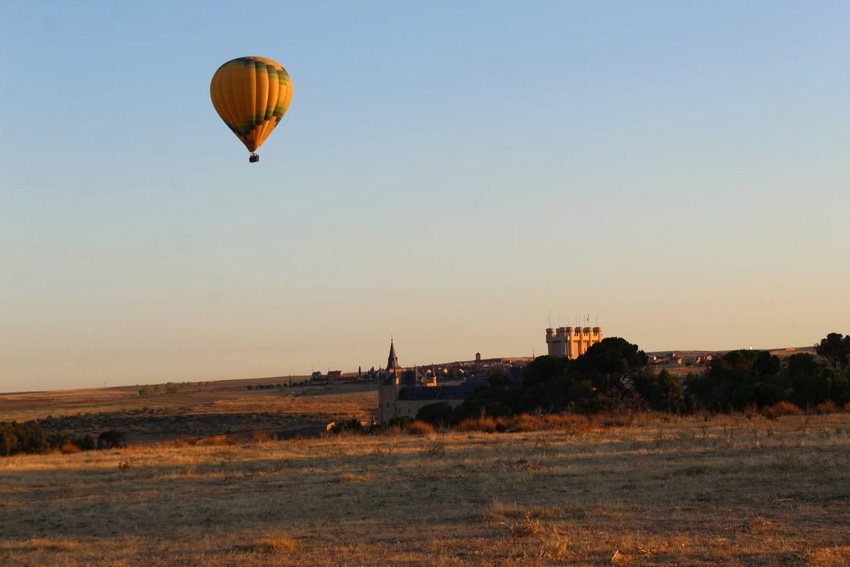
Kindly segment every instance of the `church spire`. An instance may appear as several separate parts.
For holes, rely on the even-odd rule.
[[[387,371],[389,373],[394,373],[399,369],[399,365],[397,357],[395,351],[393,342],[391,339],[391,345],[388,358]]]

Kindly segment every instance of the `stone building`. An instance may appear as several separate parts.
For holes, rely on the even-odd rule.
[[[586,352],[590,346],[602,341],[603,337],[601,327],[562,327],[558,328],[546,328],[546,339],[549,356],[563,357],[574,359]]]
[[[394,418],[414,418],[422,407],[434,403],[445,402],[454,407],[461,404],[466,397],[476,388],[483,384],[471,381],[453,385],[438,385],[435,373],[428,374],[420,368],[405,369],[399,365],[393,342],[391,343],[387,366],[379,390],[378,422],[383,424]]]

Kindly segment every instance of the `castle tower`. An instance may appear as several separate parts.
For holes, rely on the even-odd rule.
[[[549,356],[563,357],[574,359],[583,354],[594,344],[601,342],[603,337],[601,327],[562,327],[558,328],[546,328],[546,339]]]

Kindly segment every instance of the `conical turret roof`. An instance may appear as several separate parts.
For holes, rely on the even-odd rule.
[[[391,341],[391,345],[388,358],[387,371],[394,371],[399,369],[399,365],[392,340]]]

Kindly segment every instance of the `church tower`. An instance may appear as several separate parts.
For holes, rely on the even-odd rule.
[[[400,383],[402,370],[399,364],[392,340],[391,343],[385,375],[379,387],[379,396],[378,419],[379,423],[385,423],[396,416],[396,409],[399,393],[401,388]]]
[[[399,365],[396,353],[394,347],[393,341],[391,339],[391,345],[389,353],[387,366],[386,369],[389,379],[392,379],[395,383],[399,383],[401,369]]]

